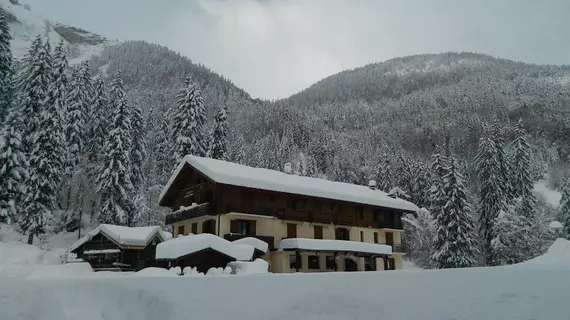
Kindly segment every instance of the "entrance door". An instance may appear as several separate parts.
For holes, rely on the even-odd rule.
[[[358,271],[358,268],[357,263],[350,259],[345,259],[344,261],[345,267],[345,271],[349,272],[353,272]]]

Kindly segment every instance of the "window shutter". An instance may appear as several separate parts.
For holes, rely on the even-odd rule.
[[[232,233],[236,233],[240,232],[238,230],[238,220],[231,220],[230,225],[230,232]]]

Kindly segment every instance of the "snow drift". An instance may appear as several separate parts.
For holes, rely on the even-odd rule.
[[[545,268],[555,268],[570,269],[570,241],[566,239],[558,238],[550,247],[546,253],[542,255],[522,263],[518,266],[525,266]]]

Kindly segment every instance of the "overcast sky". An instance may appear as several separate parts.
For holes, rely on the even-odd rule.
[[[80,27],[107,37],[123,40],[146,40],[165,45],[179,52],[225,76],[255,97],[268,98],[282,98],[297,92],[325,77],[343,70],[406,55],[452,51],[473,51],[521,61],[544,64],[570,64],[570,0],[537,1],[533,0],[419,0],[413,1],[385,0],[19,0],[32,5],[32,10],[48,19]]]

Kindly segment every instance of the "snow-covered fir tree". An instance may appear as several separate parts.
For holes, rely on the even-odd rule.
[[[208,157],[215,159],[223,160],[227,160],[227,135],[228,131],[227,112],[227,108],[225,105],[219,109],[215,116],[214,121],[214,126],[210,140],[210,143],[208,153]]]
[[[564,185],[562,191],[559,208],[558,219],[562,223],[563,227],[561,234],[562,237],[570,240],[570,179],[568,179]]]
[[[493,233],[495,221],[500,212],[506,210],[507,206],[507,192],[504,169],[504,164],[501,164],[502,159],[498,154],[499,147],[495,144],[496,139],[493,135],[495,132],[491,130],[486,130],[483,137],[480,140],[478,153],[476,157],[477,168],[476,168],[479,185],[479,228],[481,239],[482,252],[484,255],[486,264],[490,265],[494,263],[493,248],[491,242],[495,236]]]
[[[10,112],[0,133],[0,222],[13,223],[17,218],[17,212],[22,209],[21,202],[25,194],[26,181],[29,176],[28,173],[29,167],[22,146],[22,137],[18,130],[19,126],[14,123],[16,117]]]
[[[463,176],[458,166],[457,160],[453,157],[448,162],[448,172],[443,178],[443,185],[446,201],[443,207],[443,210],[434,212],[434,217],[437,230],[437,234],[434,243],[434,253],[432,258],[436,268],[454,268],[473,267],[476,263],[476,254],[475,227],[472,218],[471,206],[469,200]]]
[[[101,203],[98,219],[100,223],[108,223],[128,226],[133,224],[134,206],[132,199],[134,195],[131,175],[132,173],[130,154],[132,143],[131,130],[131,114],[127,102],[121,73],[119,72],[111,84],[110,93],[112,116],[112,121],[109,126],[109,133],[105,140],[102,152],[103,157],[99,171],[97,182],[98,183],[97,192],[101,199]]]
[[[110,120],[109,117],[111,110],[109,107],[109,95],[105,84],[102,78],[98,77],[94,82],[94,94],[92,106],[92,110],[90,120],[91,123],[86,147],[89,161],[88,173],[90,177],[96,176],[96,169],[100,162],[102,155],[101,154],[104,142],[108,134]]]
[[[387,153],[384,153],[381,158],[377,169],[376,180],[377,181],[379,190],[386,192],[389,192],[394,186],[392,174],[392,167],[390,158]]]
[[[172,161],[171,153],[173,148],[170,130],[169,114],[166,112],[160,116],[159,128],[154,139],[154,143],[150,147],[154,154],[156,175],[157,175],[157,183],[162,184],[166,184],[170,176],[172,167]]]
[[[448,165],[448,159],[440,153],[439,149],[436,149],[432,155],[431,174],[430,186],[428,193],[428,198],[430,211],[434,217],[441,215],[448,200],[448,195],[446,194],[444,177],[448,174],[449,170]]]
[[[90,108],[91,108],[92,98],[84,80],[85,66],[83,64],[74,70],[71,78],[69,92],[67,99],[67,114],[66,137],[68,153],[67,165],[68,174],[72,175],[75,169],[79,163],[83,154],[86,138],[86,125]]]
[[[493,238],[491,242],[493,250],[493,265],[500,265],[520,263],[527,258],[528,252],[531,248],[528,247],[530,231],[531,226],[526,223],[525,218],[517,213],[522,205],[520,198],[512,204],[507,206],[504,210],[500,211],[493,224]]]
[[[207,149],[207,141],[205,133],[206,115],[201,90],[189,77],[185,81],[186,87],[180,90],[177,96],[177,104],[172,115],[173,127],[172,132],[175,148],[173,156],[176,167],[185,155],[205,156]]]
[[[135,190],[139,190],[143,185],[145,178],[145,174],[143,168],[146,157],[147,148],[146,145],[146,131],[144,127],[142,111],[139,105],[134,104],[133,107],[131,127],[132,129],[131,135],[132,139],[131,154],[132,180]]]
[[[50,225],[54,220],[54,214],[58,207],[57,196],[63,174],[64,162],[63,156],[65,148],[64,136],[62,130],[63,126],[61,116],[61,95],[59,91],[59,83],[51,81],[47,98],[44,103],[40,115],[40,121],[37,132],[35,132],[33,142],[34,149],[32,150],[29,162],[30,166],[28,184],[24,201],[25,207],[19,219],[19,224],[22,231],[29,235],[29,243],[33,243],[33,237],[46,233]]]
[[[522,203],[521,204],[519,215],[522,215],[529,223],[534,218],[535,214],[536,199],[534,193],[532,192],[534,185],[531,175],[530,169],[531,169],[530,155],[531,149],[525,138],[526,133],[522,124],[522,120],[519,120],[515,127],[516,138],[511,144],[510,165],[512,167],[510,178],[512,189],[512,196],[516,198],[521,198]]]
[[[415,213],[415,215],[408,215],[401,218],[404,224],[405,236],[402,240],[403,240],[408,253],[415,263],[422,268],[430,269],[434,267],[432,258],[434,251],[434,246],[433,244],[436,237],[437,228],[432,214],[426,208],[422,208]]]
[[[40,114],[47,95],[48,88],[51,77],[51,72],[48,61],[48,57],[40,35],[33,40],[30,48],[23,61],[23,67],[18,76],[17,87],[17,96],[18,114],[20,118],[26,120],[17,122],[21,125],[20,131],[23,138],[23,146],[27,157],[31,156],[35,134],[38,130],[40,121]]]
[[[12,59],[11,42],[12,37],[10,31],[7,16],[4,10],[0,8],[0,128],[3,124],[8,115],[12,101],[13,89],[13,83],[12,85],[13,76]]]
[[[65,121],[67,108],[66,107],[67,93],[69,82],[67,74],[69,72],[69,68],[65,44],[62,39],[55,49],[52,58],[52,81],[55,85],[50,84],[49,89],[52,93],[51,99],[57,100],[59,106],[58,108],[61,115],[62,121]]]

